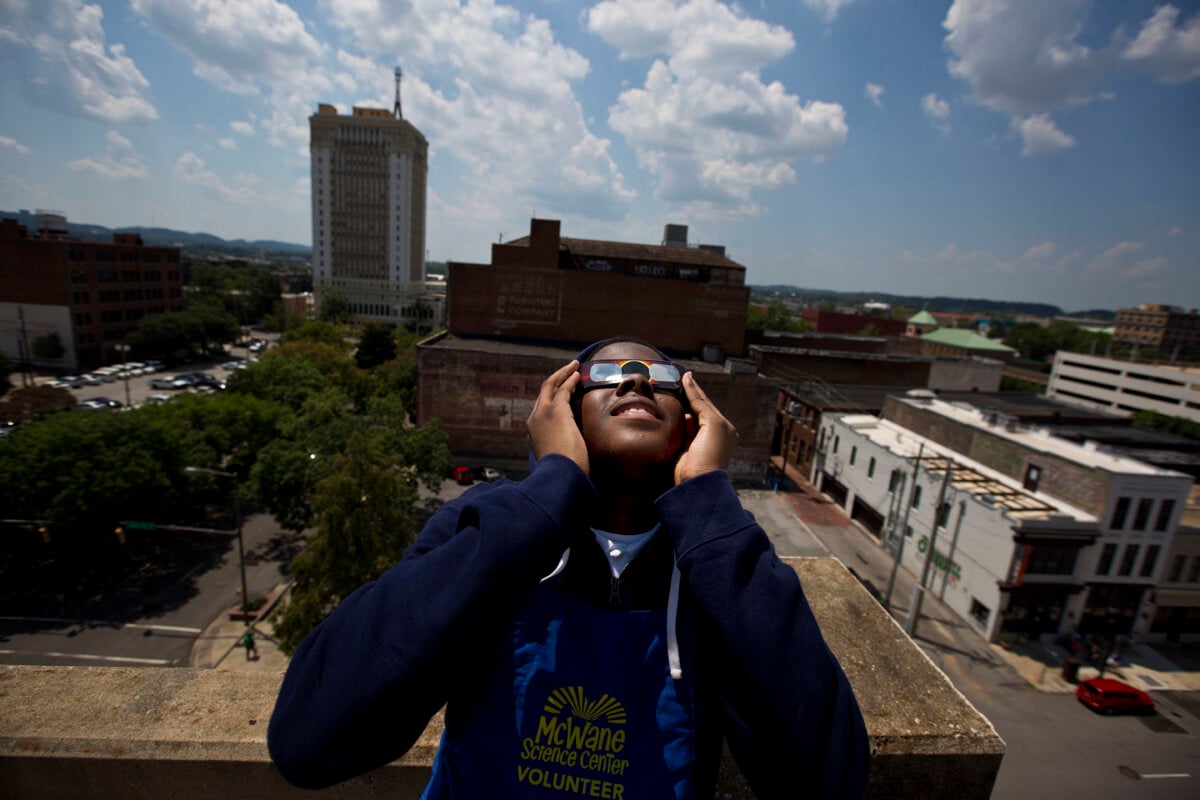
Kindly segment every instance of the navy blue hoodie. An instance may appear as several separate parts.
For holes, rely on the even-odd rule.
[[[555,579],[561,588],[592,604],[609,607],[612,575],[589,527],[597,494],[584,472],[566,456],[548,455],[525,481],[478,485],[438,511],[398,565],[345,599],[303,642],[291,660],[268,730],[269,752],[283,775],[298,787],[323,788],[379,767],[405,754],[443,705],[469,704],[526,599],[571,546],[569,567]],[[695,683],[696,761],[693,777],[698,797],[712,797],[723,737],[758,797],[860,797],[866,790],[870,745],[852,689],[822,637],[794,571],[780,562],[763,530],[741,506],[726,473],[717,470],[691,479],[665,492],[656,502],[663,529],[623,574],[619,609],[664,608],[673,562],[681,571],[678,635],[684,670]]]

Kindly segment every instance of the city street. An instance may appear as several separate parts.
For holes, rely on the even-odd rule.
[[[219,545],[218,560],[210,569],[207,560],[181,566],[177,573],[158,581],[157,594],[141,598],[139,613],[130,611],[105,598],[97,598],[80,617],[71,619],[46,615],[0,616],[0,663],[87,666],[186,666],[195,640],[213,620],[240,602],[240,581],[236,537],[231,536]],[[301,538],[280,530],[268,514],[247,516],[243,533],[246,550],[262,554],[262,560],[245,565],[249,597],[264,596],[283,580],[282,570],[291,558]],[[161,532],[171,536],[207,536],[211,534]]]

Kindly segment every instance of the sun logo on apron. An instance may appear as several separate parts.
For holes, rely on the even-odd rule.
[[[574,717],[587,721],[594,722],[602,717],[606,718],[609,724],[622,725],[626,723],[626,712],[622,704],[607,694],[603,694],[599,699],[592,701],[587,699],[582,686],[561,687],[550,694],[544,707],[545,712],[558,715],[563,711],[564,707],[569,709]]]

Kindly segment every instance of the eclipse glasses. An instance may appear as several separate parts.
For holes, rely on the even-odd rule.
[[[584,362],[579,366],[582,390],[618,385],[625,380],[635,375],[641,375],[647,379],[653,390],[670,392],[683,396],[682,377],[686,371],[673,362],[646,360],[597,360]]]

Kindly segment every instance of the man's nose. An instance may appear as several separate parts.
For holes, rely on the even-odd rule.
[[[643,395],[647,397],[653,397],[653,388],[649,379],[640,373],[634,373],[624,377],[618,385],[616,389],[616,395],[619,396],[630,393],[634,393]]]

